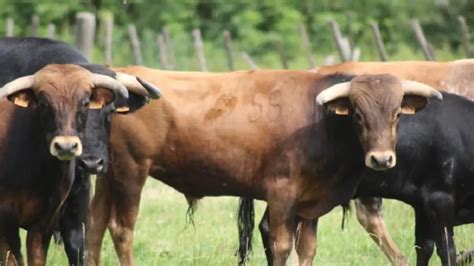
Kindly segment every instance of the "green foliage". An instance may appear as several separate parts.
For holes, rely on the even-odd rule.
[[[339,24],[342,32],[352,43],[361,48],[361,60],[377,60],[378,56],[369,23],[378,21],[390,60],[401,59],[423,59],[410,26],[410,19],[418,18],[428,39],[443,59],[462,58],[459,25],[456,17],[463,14],[469,25],[474,24],[474,2],[467,0],[401,0],[397,1],[377,0],[262,0],[258,1],[250,0],[229,1],[225,0],[127,0],[125,5],[122,0],[70,0],[66,1],[32,0],[15,1],[11,0],[0,0],[0,25],[4,25],[7,17],[15,18],[15,36],[28,36],[31,32],[31,17],[35,14],[39,15],[41,20],[40,34],[45,36],[47,23],[53,23],[57,26],[58,38],[72,43],[74,39],[75,14],[80,11],[89,11],[98,15],[97,45],[93,61],[102,62],[103,39],[102,18],[109,16],[114,17],[114,45],[113,50],[114,64],[120,65],[133,63],[127,32],[127,24],[134,23],[139,31],[145,65],[159,67],[159,52],[156,40],[156,34],[162,31],[163,27],[167,27],[172,37],[171,44],[176,54],[177,68],[181,70],[197,69],[197,61],[194,55],[191,31],[195,28],[201,29],[209,68],[214,71],[227,69],[222,32],[227,29],[231,32],[234,42],[236,65],[240,68],[248,68],[240,58],[240,51],[248,52],[260,67],[281,68],[275,46],[275,41],[280,40],[292,68],[307,68],[298,27],[302,23],[306,26],[312,45],[312,49],[318,64],[322,64],[325,57],[330,54],[338,55],[328,24],[328,20],[335,19]],[[6,27],[0,27],[0,34],[4,33]]]

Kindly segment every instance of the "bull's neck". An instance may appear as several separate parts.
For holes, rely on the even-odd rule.
[[[321,120],[314,125],[314,133],[318,136],[317,148],[318,146],[322,168],[321,170],[330,176],[343,175],[355,170],[363,169],[364,165],[364,154],[356,131],[350,117],[327,114],[321,117]]]

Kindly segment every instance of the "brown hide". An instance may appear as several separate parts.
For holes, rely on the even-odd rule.
[[[286,137],[297,129],[306,126],[313,121],[316,92],[313,87],[319,75],[294,71],[281,76],[279,71],[265,71],[259,72],[247,71],[218,74],[168,72],[136,67],[114,70],[136,75],[162,88],[164,96],[160,102],[152,103],[130,116],[117,116],[113,118],[111,138],[112,155],[128,151],[139,164],[147,161],[151,166],[150,174],[171,185],[187,195],[199,197],[206,195],[248,195],[262,199],[265,193],[261,189],[261,170],[264,157],[278,141]],[[114,172],[120,172],[120,165],[116,163]]]
[[[380,74],[389,73],[401,79],[413,80],[427,84],[437,89],[446,91],[460,95],[468,98],[474,100],[474,84],[474,60],[469,59],[460,60],[445,62],[411,61],[377,62],[347,62],[335,65],[325,66],[311,71],[324,75],[338,73],[344,73],[357,75],[366,74]]]
[[[310,192],[304,194],[302,200],[314,203],[325,198],[323,191],[329,177],[320,176],[321,160],[332,160],[319,153],[325,148],[318,148],[317,160],[309,159],[304,146],[313,145],[314,138],[320,138],[317,143],[326,143],[323,131],[312,135],[304,135],[288,147],[282,147],[281,142],[290,140],[297,131],[313,124],[319,115],[320,108],[315,109],[315,97],[324,86],[317,87],[324,83],[322,75],[302,71],[245,71],[221,74],[168,72],[139,67],[128,67],[113,70],[138,76],[162,88],[164,96],[161,102],[152,103],[136,113],[125,117],[118,116],[113,118],[111,138],[112,158],[116,158],[112,174],[118,176],[130,171],[130,158],[134,162],[133,166],[148,171],[150,175],[163,181],[189,196],[196,197],[219,195],[247,196],[259,199],[267,199],[268,181],[273,187],[278,181],[265,179],[281,175],[290,177],[292,184],[288,184],[288,190],[295,189],[293,196],[300,194],[304,183],[311,186]],[[376,143],[381,147],[372,147],[367,143],[369,149],[394,149],[396,133],[391,131],[396,123],[402,97],[400,83],[396,78],[376,77],[360,77],[350,98],[358,112],[362,112],[364,129],[371,125],[373,132],[382,127],[387,129],[373,140],[370,135],[362,141]],[[385,122],[376,123],[377,114],[383,114]],[[385,146],[380,138],[390,139]],[[375,102],[372,96],[384,100]],[[272,165],[281,161],[283,165]],[[301,173],[304,169],[312,173]]]

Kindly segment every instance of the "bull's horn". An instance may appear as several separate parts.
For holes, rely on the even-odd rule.
[[[128,98],[129,94],[127,88],[120,82],[108,76],[99,74],[92,73],[92,81],[94,85],[94,86],[107,88],[117,93],[121,94],[124,98]]]
[[[1,88],[0,89],[0,99],[6,96],[8,96],[17,92],[23,90],[34,87],[35,78],[34,75],[28,75],[30,76],[26,76],[18,78],[6,84]]]
[[[348,96],[351,86],[350,87],[350,82],[342,82],[344,83],[339,83],[332,86],[320,92],[316,98],[316,101],[318,105],[323,105],[328,102],[332,101],[339,98]]]
[[[419,82],[408,80],[402,80],[401,83],[402,89],[403,87],[404,94],[411,94],[418,95],[426,97],[435,97],[440,100],[444,99],[443,98],[442,94],[437,90],[425,84]]]
[[[158,99],[161,97],[161,93],[160,89],[149,83],[135,76],[119,72],[117,72],[116,75],[116,80],[120,82],[126,86],[131,92],[144,96],[150,97],[154,99]]]

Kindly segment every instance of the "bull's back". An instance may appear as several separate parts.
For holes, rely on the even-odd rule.
[[[80,52],[68,44],[48,39],[31,37],[23,38],[8,37],[6,38],[0,38],[0,86],[20,76],[31,75],[46,65],[56,63],[56,64],[77,63],[87,63],[87,60],[82,56]]]

